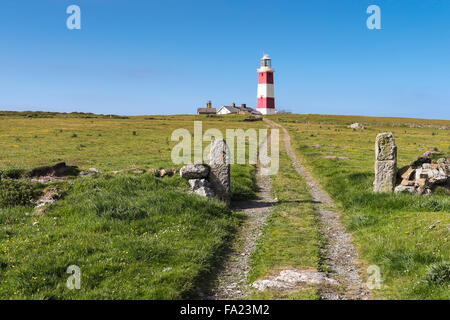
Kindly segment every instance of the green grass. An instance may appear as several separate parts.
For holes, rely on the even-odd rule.
[[[312,199],[307,190],[305,182],[292,168],[290,160],[283,149],[280,149],[280,169],[278,174],[271,177],[273,195],[278,199],[278,204],[274,207],[272,215],[268,218],[261,237],[251,259],[251,269],[249,273],[249,283],[270,275],[276,275],[282,270],[296,268],[300,270],[318,270],[322,268],[319,254],[319,250],[323,243],[317,227],[318,223],[317,214],[312,205]],[[318,291],[315,285],[288,292],[280,292],[272,290],[252,294],[249,298],[258,299],[297,299],[306,300],[319,298]]]
[[[0,298],[51,299],[174,299],[193,297],[195,289],[215,267],[221,263],[222,251],[229,243],[240,220],[223,203],[186,193],[187,183],[178,177],[158,179],[147,174],[143,175],[111,175],[74,179],[56,184],[63,189],[64,197],[39,216],[31,207],[23,204],[43,187],[27,185],[3,189],[0,211]],[[371,192],[373,177],[374,140],[377,132],[394,131],[399,149],[399,167],[407,164],[427,150],[437,150],[445,154],[450,153],[450,130],[438,129],[449,126],[449,121],[441,120],[305,115],[282,115],[271,117],[286,126],[291,134],[297,153],[339,205],[345,226],[352,234],[364,268],[373,264],[380,266],[383,280],[382,289],[373,291],[374,298],[411,299],[450,299],[450,292],[447,275],[450,252],[449,235],[450,211],[449,196],[443,193],[427,197],[407,195],[375,195]],[[145,169],[180,167],[171,163],[170,152],[177,142],[169,141],[172,130],[185,128],[193,132],[193,120],[203,120],[203,129],[216,128],[225,133],[225,128],[261,128],[264,124],[242,122],[243,116],[208,117],[204,116],[157,116],[127,117],[29,112],[24,113],[0,112],[0,168],[2,180],[20,177],[24,170],[63,161],[84,169],[95,167],[105,172],[137,166]],[[282,151],[279,174],[272,178],[274,194],[280,201],[268,223],[252,259],[251,280],[259,279],[287,268],[322,270],[321,263],[318,252],[323,243],[318,232],[316,214],[313,209],[303,181],[292,169],[286,154]],[[254,166],[233,165],[231,169],[233,200],[255,197]],[[318,299],[317,288],[311,287],[292,292],[278,292],[268,291],[253,295],[253,298]],[[81,290],[66,289],[67,267],[74,264],[82,268]],[[363,131],[355,131],[346,127],[353,122],[364,122],[368,128]],[[323,155],[349,156],[350,160],[326,160]],[[322,148],[311,148],[315,144],[321,144]],[[19,196],[12,191],[21,189]]]
[[[7,299],[176,299],[196,297],[195,290],[221,262],[223,250],[229,245],[240,220],[224,203],[187,193],[189,184],[177,175],[170,178],[155,178],[152,174],[136,175],[132,174],[104,175],[97,177],[76,178],[51,184],[61,189],[64,197],[46,209],[44,214],[39,214],[28,204],[31,198],[36,198],[44,186],[31,183],[27,179],[13,180],[22,177],[27,170],[64,161],[69,165],[75,165],[83,169],[94,167],[106,172],[134,166],[147,169],[181,167],[171,163],[170,154],[175,142],[170,141],[171,132],[179,128],[185,128],[193,132],[193,120],[203,120],[203,129],[216,128],[225,133],[225,128],[248,128],[249,124],[242,122],[243,116],[210,118],[203,116],[112,117],[89,114],[23,113],[0,112],[0,167],[2,182],[0,190],[0,298]],[[255,197],[254,166],[231,165],[232,200],[241,200]],[[69,290],[64,286],[69,275],[65,272],[71,264],[82,268],[81,290]],[[261,124],[250,124],[257,129]]]
[[[255,178],[256,167],[254,166],[242,165],[236,164],[231,166],[230,172],[231,180],[231,186],[232,200],[241,200],[254,199],[256,196],[257,188]]]
[[[202,121],[203,127],[203,132],[211,128],[219,129],[225,137],[225,129],[233,129],[264,128],[263,124],[259,122],[250,123],[241,121],[247,116],[240,115],[209,117],[202,115],[188,115],[166,116],[109,117],[86,114],[47,114],[50,118],[34,117],[27,117],[27,113],[0,112],[0,169],[16,168],[21,169],[29,169],[35,167],[49,165],[64,161],[69,165],[74,165],[84,169],[94,167],[105,172],[129,168],[134,165],[142,169],[181,167],[171,163],[171,150],[179,141],[171,141],[171,134],[175,129],[184,128],[190,131],[193,136],[194,130],[194,121]],[[209,142],[204,142],[205,147]]]
[[[134,176],[120,175],[112,176],[107,175],[96,178],[85,178],[76,180],[65,198],[55,203],[46,215],[36,215],[30,207],[20,206],[0,209],[0,280],[0,298],[35,299],[177,299],[191,297],[197,284],[221,259],[221,252],[229,241],[237,224],[237,219],[224,204],[216,200],[209,200],[185,192],[186,182],[177,177],[158,179],[149,175]],[[80,266],[82,274],[80,290],[68,290],[65,285],[68,276],[66,270],[69,265]]]
[[[382,288],[371,293],[375,298],[388,299],[450,299],[450,289],[448,284],[436,285],[430,284],[426,281],[428,269],[435,264],[448,262],[450,258],[449,228],[450,224],[450,198],[443,193],[425,197],[403,194],[372,194],[374,155],[374,143],[377,133],[391,131],[395,134],[399,157],[398,166],[406,165],[428,150],[437,150],[448,154],[450,138],[450,130],[438,130],[426,126],[449,125],[449,121],[433,121],[413,119],[325,116],[307,116],[293,115],[279,117],[280,121],[289,130],[298,154],[324,187],[337,202],[343,213],[342,219],[348,230],[352,233],[364,267],[371,265],[377,265],[381,268]],[[369,124],[365,131],[348,129],[346,125],[356,121]],[[347,156],[350,160],[324,159],[325,155]],[[409,128],[410,123],[421,124],[423,128]],[[320,144],[321,148],[312,148],[316,144]],[[436,228],[429,228],[438,221]]]

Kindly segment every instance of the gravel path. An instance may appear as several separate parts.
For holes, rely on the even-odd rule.
[[[319,212],[322,228],[321,233],[327,240],[327,245],[321,254],[329,268],[333,271],[329,276],[339,282],[338,291],[335,286],[329,286],[324,283],[321,287],[320,292],[322,299],[330,300],[353,299],[369,299],[369,293],[367,288],[362,281],[360,275],[358,268],[358,256],[356,251],[352,244],[352,239],[350,234],[348,234],[339,219],[339,212],[335,210],[335,204],[329,195],[323,190],[319,184],[298,160],[292,149],[288,132],[284,127],[267,119],[263,119],[269,124],[280,128],[284,131],[283,139],[288,155],[296,172],[305,179],[310,193],[316,202],[315,207]]]
[[[254,200],[237,202],[233,204],[233,210],[241,213],[245,215],[246,219],[239,232],[222,270],[220,270],[217,276],[215,285],[208,298],[211,299],[242,299],[248,294],[249,287],[246,283],[248,273],[250,269],[249,263],[251,254],[256,247],[257,241],[260,236],[267,217],[270,215],[272,206],[274,205],[274,201],[271,196],[270,179],[269,175],[262,175],[259,168],[256,175],[256,182],[259,189],[258,198]]]

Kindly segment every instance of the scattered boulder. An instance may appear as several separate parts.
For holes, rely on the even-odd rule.
[[[190,179],[189,182],[190,185],[193,190],[204,187],[209,187],[209,182],[205,179]]]
[[[181,177],[189,180],[192,179],[202,179],[207,178],[209,173],[210,169],[208,166],[201,164],[191,164],[186,166],[185,166],[180,169],[180,175]]]
[[[205,197],[217,197],[223,201],[229,203],[231,198],[230,181],[230,170],[229,149],[224,140],[214,140],[211,144],[209,159],[209,166],[202,164],[192,164],[185,166],[180,169],[180,176],[188,180],[191,187],[192,192]]]
[[[360,123],[354,123],[348,126],[350,127],[348,128],[360,130],[364,130],[365,129],[365,125]]]
[[[316,284],[336,285],[339,283],[337,281],[331,278],[327,277],[325,273],[314,271],[305,271],[294,269],[290,269],[286,270],[282,270],[278,275],[255,281],[250,285],[254,288],[259,291],[263,291],[267,289],[278,290],[282,291],[285,290],[291,290],[307,285]]]
[[[167,171],[165,169],[161,169],[159,172],[159,176],[158,174],[159,177],[163,177],[167,175]]]
[[[412,186],[399,185],[395,187],[394,192],[398,193],[400,192],[404,192],[406,191],[410,193],[415,193],[415,188],[416,187]]]
[[[111,171],[112,174],[116,174],[123,173],[127,174],[130,173],[139,174],[143,174],[147,172],[146,170],[141,168],[134,167],[130,169],[125,169],[121,170]]]
[[[321,148],[321,145],[320,144],[316,144],[311,146],[314,148]]]
[[[395,141],[393,133],[389,132],[378,134],[376,138],[375,149],[375,171],[374,192],[393,192],[395,187],[396,182],[397,160],[397,146],[395,145]]]
[[[201,196],[208,197],[214,197],[215,195],[213,191],[208,187],[201,187],[194,190],[192,191],[195,193]]]
[[[191,187],[192,192],[202,196],[209,197],[214,197],[215,195],[213,191],[210,187],[210,183],[205,179],[189,179],[189,183]]]
[[[410,179],[415,173],[415,169],[409,166],[406,166],[398,170],[398,175],[404,180],[410,180]]]
[[[434,162],[430,157],[433,153],[429,152],[427,157],[421,156],[410,165],[399,169],[397,176],[397,185],[395,188],[395,192],[400,192],[407,191],[411,193],[422,195],[431,194],[437,186],[441,186],[449,190],[450,190],[450,161],[445,158],[441,158]]]
[[[43,192],[42,196],[36,201],[35,209],[37,209],[37,213],[39,214],[43,214],[44,212],[44,206],[50,204],[51,204],[58,200],[61,196],[60,191],[57,187],[52,186],[44,189]]]
[[[87,171],[82,171],[78,174],[81,176],[88,176],[93,175],[102,174],[102,171],[95,168],[89,168],[89,170]]]

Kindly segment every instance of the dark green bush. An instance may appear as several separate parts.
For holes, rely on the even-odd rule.
[[[41,192],[41,188],[39,184],[29,182],[21,180],[9,179],[2,179],[0,183],[0,207],[8,207],[20,205],[29,205],[31,200],[35,199],[39,196]]]
[[[432,265],[429,269],[426,275],[427,282],[430,284],[439,285],[450,282],[450,262],[440,262]]]
[[[6,178],[17,179],[21,178],[24,172],[24,170],[23,169],[13,168],[9,168],[11,169],[7,169],[0,171],[0,179],[2,178]]]

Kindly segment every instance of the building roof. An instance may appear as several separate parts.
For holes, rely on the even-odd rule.
[[[198,114],[215,114],[216,112],[216,108],[198,108],[197,111]]]
[[[224,108],[231,112],[231,113],[235,113],[239,112],[240,109],[232,106],[222,106],[219,110],[219,111],[223,108]]]
[[[250,107],[241,108],[243,107],[239,108],[243,111],[250,112],[254,111],[254,109]]]

